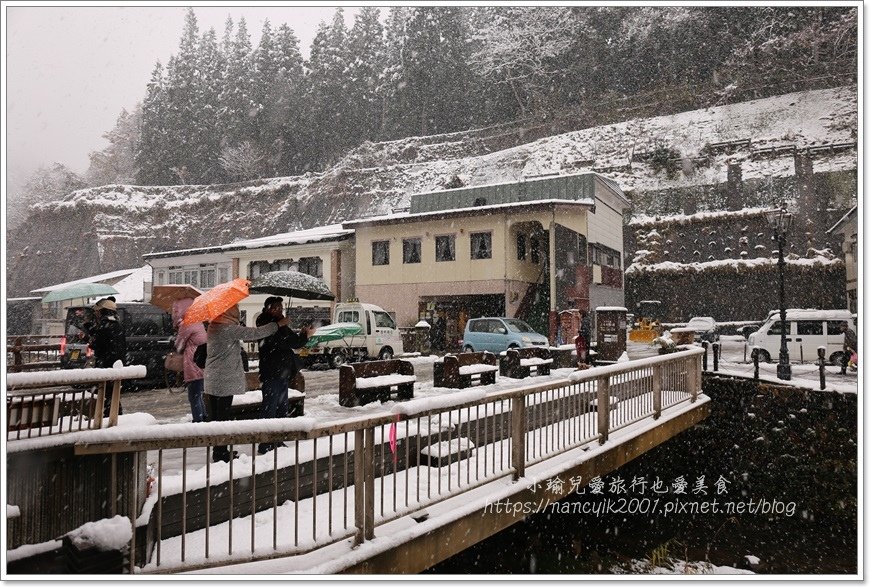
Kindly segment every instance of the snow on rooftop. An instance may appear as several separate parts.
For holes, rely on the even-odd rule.
[[[470,215],[479,215],[489,211],[498,211],[533,205],[572,205],[595,206],[595,199],[586,198],[577,200],[561,199],[548,199],[514,202],[482,206],[466,207],[411,214],[405,211],[378,216],[373,216],[345,222],[343,226],[350,226],[372,222],[408,219],[424,219],[452,213],[466,213]]]
[[[220,247],[224,250],[231,250],[244,248],[248,249],[315,242],[337,239],[354,233],[354,230],[342,228],[342,224],[333,224],[324,226],[303,230],[272,235],[253,239],[239,241]]]

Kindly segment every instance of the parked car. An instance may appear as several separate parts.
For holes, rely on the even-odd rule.
[[[704,316],[698,316],[690,319],[686,326],[686,328],[694,331],[698,339],[702,341],[706,341],[711,343],[719,340],[719,336],[718,327],[715,321],[712,317]]]
[[[164,358],[172,348],[173,329],[171,315],[152,304],[119,302],[117,306],[117,315],[123,327],[126,338],[127,349],[125,365],[144,365],[146,369],[146,377],[142,380],[135,380],[133,384],[138,385],[162,381],[164,376]],[[64,336],[61,340],[60,360],[62,368],[70,369],[89,367],[93,366],[93,353],[88,343],[88,338],[82,327],[84,323],[96,321],[92,306],[75,306],[67,309],[64,328]]]
[[[537,347],[545,347],[550,343],[546,337],[534,331],[528,324],[521,320],[502,317],[484,317],[470,319],[466,324],[462,345],[463,351],[470,352],[488,351],[498,353],[505,351],[509,348]]]
[[[852,314],[847,310],[787,309],[786,318],[784,331],[790,362],[810,362],[817,359],[817,348],[825,347],[829,364],[839,365],[843,354],[844,333],[846,327],[856,330]],[[759,361],[770,362],[772,357],[778,357],[780,351],[783,330],[781,324],[779,311],[771,311],[767,319],[757,331],[749,335],[748,342],[749,348],[759,347]]]

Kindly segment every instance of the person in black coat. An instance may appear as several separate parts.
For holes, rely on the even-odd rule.
[[[110,299],[104,299],[97,302],[94,307],[96,323],[85,324],[85,330],[90,337],[90,345],[94,353],[95,368],[111,368],[119,361],[124,364],[126,353],[126,339],[123,327],[117,315],[117,308],[115,302]],[[107,385],[104,409],[104,417],[109,415],[113,390],[113,386]],[[119,414],[124,413],[119,403]]]
[[[298,335],[287,326],[281,326],[276,333],[261,340],[259,344],[259,369],[262,392],[261,418],[281,418],[289,416],[289,403],[288,396],[289,384],[295,377],[299,370],[293,349],[297,349],[303,347],[314,329],[310,326],[303,328]],[[271,322],[277,322],[283,319],[282,298],[273,296],[266,299],[263,310],[255,322],[258,327]],[[263,454],[276,447],[270,443],[262,443],[258,449],[259,454]]]

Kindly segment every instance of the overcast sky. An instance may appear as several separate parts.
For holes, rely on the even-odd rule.
[[[193,3],[162,6],[72,6],[4,5],[7,109],[3,114],[6,137],[7,180],[20,181],[39,166],[57,161],[82,174],[87,169],[89,152],[104,148],[108,144],[101,136],[113,127],[122,108],[130,110],[144,98],[147,83],[157,59],[165,66],[170,56],[177,52],[184,24],[185,6],[193,5],[201,33],[213,26],[221,39],[227,15],[236,23],[244,16],[254,47],[258,42],[263,23],[268,17],[273,30],[286,22],[298,36],[303,55],[307,57],[318,23],[332,20],[335,7],[248,7],[210,2],[208,6],[197,6]],[[349,28],[358,9],[344,6],[345,22]]]

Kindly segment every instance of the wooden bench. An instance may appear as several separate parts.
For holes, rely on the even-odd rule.
[[[508,349],[505,354],[501,356],[500,367],[500,375],[516,379],[521,379],[531,376],[531,372],[534,367],[535,375],[549,375],[553,361],[548,348],[544,348],[530,347],[532,348]]]
[[[262,394],[260,390],[262,386],[259,380],[259,372],[249,370],[246,374],[247,393],[233,396],[233,401],[230,411],[230,417],[237,420],[246,419],[256,419],[261,417]],[[289,405],[289,412],[288,417],[299,417],[304,415],[305,381],[303,374],[299,372],[292,381],[288,395]]]
[[[443,361],[433,363],[434,386],[461,389],[471,387],[475,379],[482,385],[490,385],[495,383],[498,369],[496,356],[488,351],[445,355]]]
[[[415,378],[413,365],[409,362],[404,360],[393,359],[391,360],[357,363],[341,366],[339,372],[339,405],[346,407],[352,407],[366,404],[378,399],[382,402],[388,401],[394,392],[398,400],[413,399]]]

